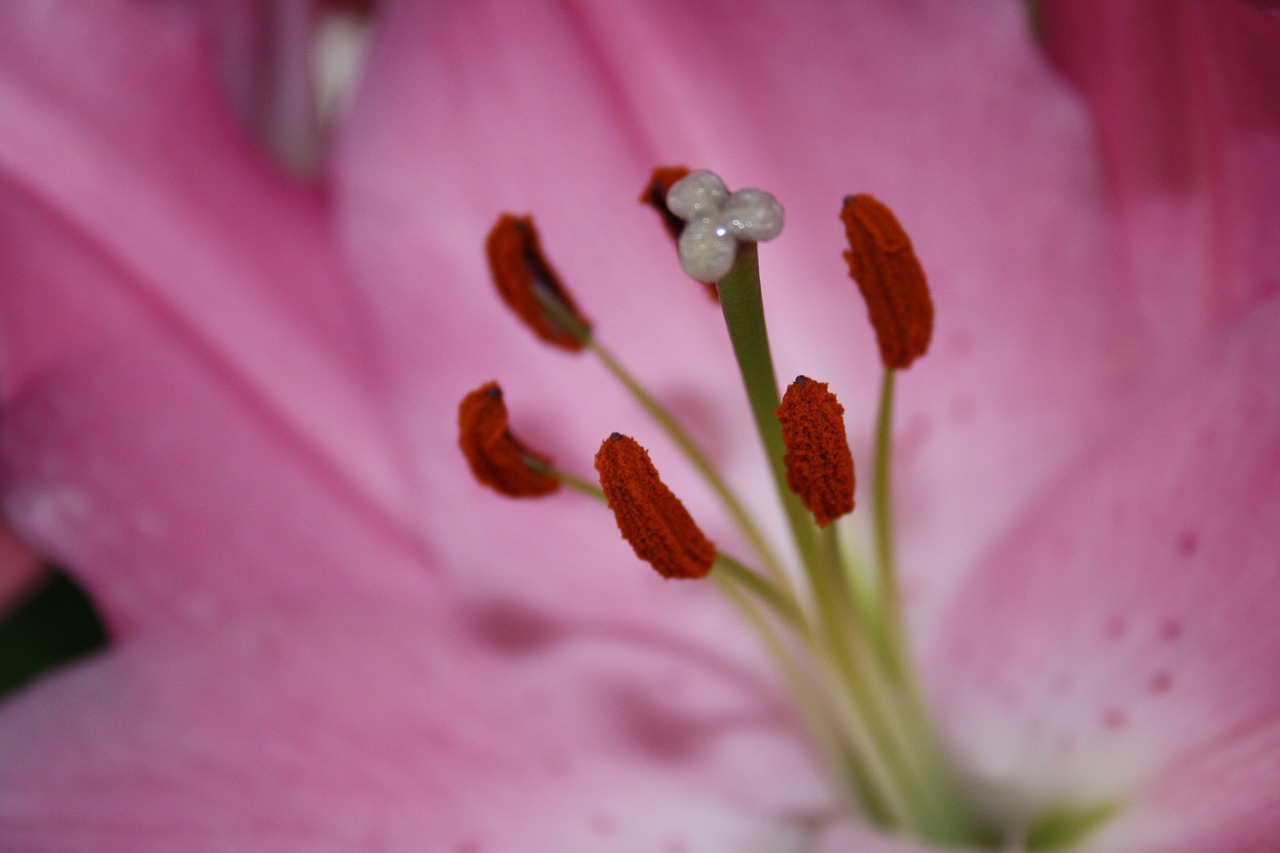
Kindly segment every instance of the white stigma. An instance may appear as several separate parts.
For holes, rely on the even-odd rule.
[[[772,194],[752,187],[730,194],[723,182],[715,173],[698,169],[673,185],[666,198],[667,207],[673,214],[687,222],[679,241],[679,251],[682,267],[694,279],[709,283],[717,282],[729,272],[735,260],[739,241],[759,242],[772,239],[781,232],[784,222],[784,210]]]

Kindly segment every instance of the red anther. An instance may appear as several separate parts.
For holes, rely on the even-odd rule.
[[[492,275],[502,298],[523,322],[540,338],[550,344],[573,351],[582,349],[591,331],[591,324],[582,314],[542,252],[538,235],[531,216],[521,217],[503,214],[493,228],[486,241],[486,250]]]
[[[462,401],[459,408],[460,446],[476,479],[502,494],[512,497],[535,497],[555,492],[560,486],[559,479],[530,470],[525,461],[528,457],[544,465],[550,465],[549,459],[529,449],[510,433],[508,416],[501,390],[496,382],[490,382],[471,392]]]
[[[716,555],[715,545],[705,537],[681,502],[662,482],[645,449],[628,436],[614,433],[602,443],[594,461],[601,484],[622,535],[632,546],[637,556],[648,562],[665,578],[697,579],[710,573]]]
[[[685,226],[686,222],[673,214],[667,206],[666,199],[671,187],[690,173],[689,168],[682,166],[661,166],[654,169],[649,183],[639,198],[640,202],[652,206],[661,216],[664,224],[673,239],[678,240]]]
[[[841,213],[851,249],[845,254],[852,275],[866,302],[870,319],[876,333],[883,363],[887,368],[904,369],[927,350],[932,335],[934,311],[925,276],[908,237],[891,210],[870,195],[861,194],[846,197]]]
[[[826,384],[800,376],[787,390],[776,413],[782,427],[788,485],[813,514],[817,525],[823,527],[854,509],[855,475],[853,458],[848,444],[843,417],[844,409]]]

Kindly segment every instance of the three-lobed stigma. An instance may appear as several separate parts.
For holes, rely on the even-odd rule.
[[[722,180],[709,170],[698,170],[690,173],[670,187],[666,200],[666,209],[686,223],[679,236],[679,252],[683,269],[695,280],[711,283],[722,279],[733,267],[741,242],[752,243],[773,239],[781,232],[784,222],[783,208],[771,194],[752,188],[730,193]]]

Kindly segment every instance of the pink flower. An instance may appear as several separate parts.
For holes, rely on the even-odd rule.
[[[642,413],[590,361],[537,347],[501,309],[487,282],[480,245],[499,211],[536,211],[547,247],[600,332],[689,423],[762,517],[775,517],[716,310],[678,271],[666,235],[633,200],[652,165],[682,160],[773,191],[787,207],[787,231],[760,251],[780,373],[815,372],[842,396],[857,458],[867,458],[877,370],[875,347],[844,271],[836,212],[843,194],[867,189],[894,203],[930,272],[939,320],[931,354],[901,380],[895,455],[901,556],[924,677],[939,725],[978,794],[1012,821],[1055,805],[1118,798],[1121,808],[1080,850],[1263,853],[1280,837],[1280,628],[1272,598],[1280,580],[1280,337],[1280,132],[1280,24],[1269,14],[1235,2],[1049,4],[1042,51],[1014,3],[721,4],[709,1],[638,4],[386,3],[356,106],[336,136],[323,191],[298,187],[260,155],[229,111],[201,29],[164,3],[6,3],[0,16],[0,331],[4,345],[3,501],[10,522],[86,582],[114,629],[110,652],[40,684],[0,706],[0,839],[16,850],[871,851],[927,850],[843,813],[757,644],[706,585],[664,584],[631,556],[608,515],[569,496],[505,503],[471,482],[456,448],[455,405],[465,391],[499,376],[524,439],[580,473],[609,431],[649,429]],[[734,541],[705,490],[654,431],[648,443],[665,478],[717,541]]]

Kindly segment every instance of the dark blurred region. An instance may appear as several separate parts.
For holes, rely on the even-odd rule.
[[[88,595],[64,570],[54,564],[46,564],[40,580],[0,616],[0,700],[45,674],[106,648],[108,639],[104,624]]]

